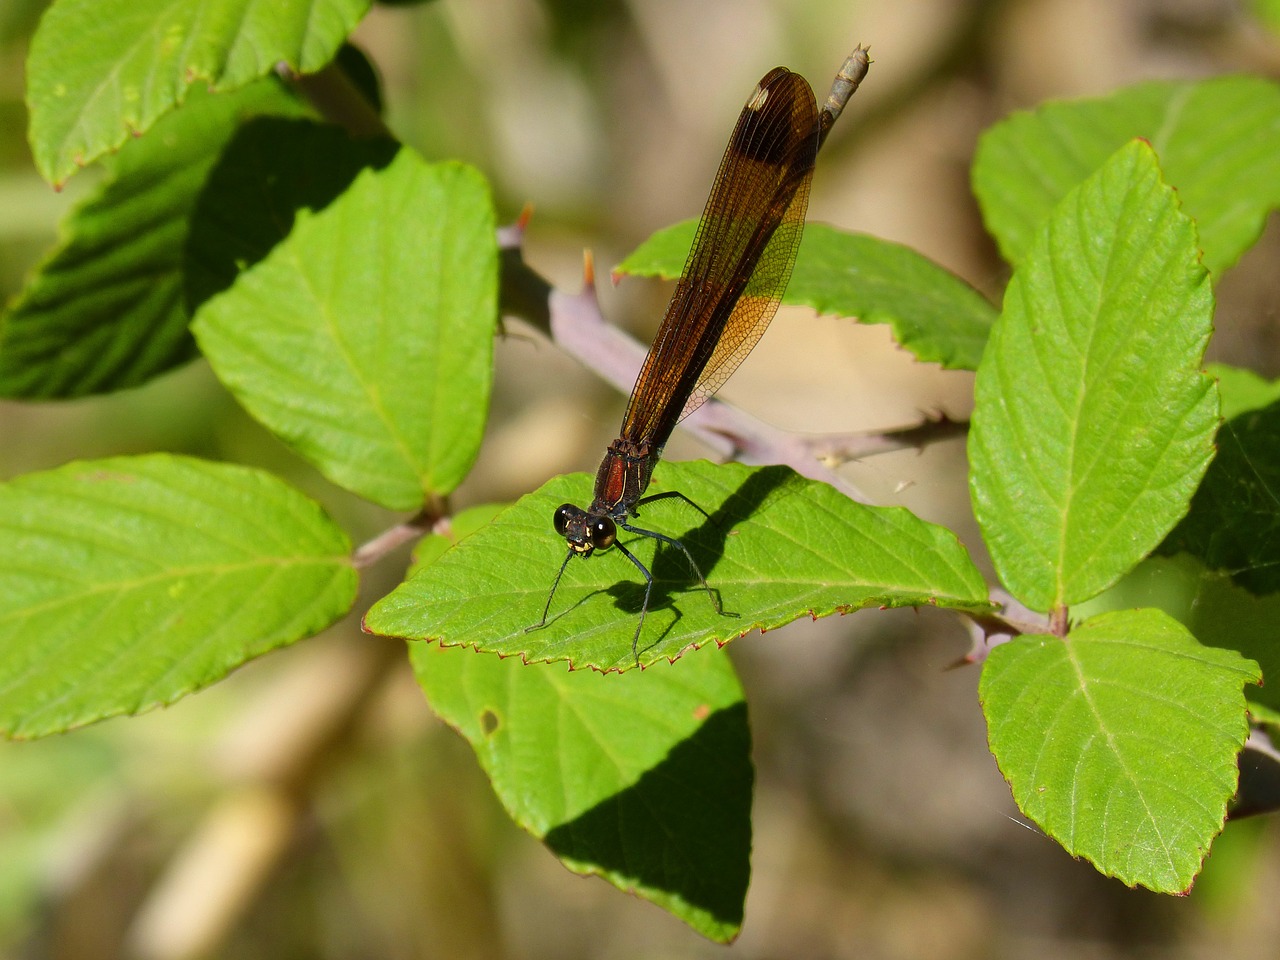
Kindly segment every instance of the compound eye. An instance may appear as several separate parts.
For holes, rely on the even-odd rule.
[[[616,537],[616,528],[614,522],[609,517],[599,517],[594,520],[590,527],[590,541],[595,549],[606,549],[614,544]]]
[[[571,504],[566,503],[557,508],[553,516],[553,525],[556,532],[560,537],[565,535],[570,521],[577,509]]]

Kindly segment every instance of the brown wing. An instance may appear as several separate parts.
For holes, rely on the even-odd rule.
[[[775,68],[760,81],[740,116],[721,163],[684,270],[636,383],[623,422],[621,437],[660,449],[677,422],[702,404],[732,373],[759,339],[775,313],[790,276],[802,232],[813,168],[819,143],[820,124],[815,98],[806,80],[784,68]]]

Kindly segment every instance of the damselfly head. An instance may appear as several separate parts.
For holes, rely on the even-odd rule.
[[[553,525],[558,535],[563,536],[572,550],[582,556],[590,556],[595,549],[606,549],[612,546],[616,539],[616,526],[613,520],[607,516],[590,514],[573,504],[566,503],[558,507],[553,516]]]

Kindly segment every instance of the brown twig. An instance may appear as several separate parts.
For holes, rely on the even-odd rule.
[[[358,569],[367,568],[402,545],[417,539],[434,530],[448,519],[450,512],[446,497],[432,496],[424,508],[411,518],[384,531],[358,547],[353,554],[353,565]]]
[[[991,590],[991,600],[999,606],[998,612],[962,614],[971,635],[971,650],[952,666],[962,666],[983,663],[991,649],[1024,634],[1043,634],[1051,632],[1051,624],[1047,618],[1028,609],[1001,588]]]
[[[832,468],[837,465],[864,456],[930,444],[962,435],[966,426],[939,416],[925,418],[923,422],[893,433],[800,435],[775,428],[713,397],[680,425],[725,459],[733,458],[749,464],[786,464],[808,478],[828,483],[860,503],[870,499]],[[594,271],[584,271],[583,290],[570,294],[553,287],[526,264],[522,258],[523,223],[499,231],[503,282],[503,312],[519,317],[548,335],[560,348],[623,393],[629,392],[643,363],[647,348],[622,330],[607,323],[601,311],[594,284]],[[505,299],[508,290],[520,292],[514,300]]]

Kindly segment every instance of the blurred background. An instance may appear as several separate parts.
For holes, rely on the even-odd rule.
[[[957,958],[1253,957],[1280,938],[1280,835],[1270,819],[1229,825],[1189,897],[1160,897],[1107,880],[1022,821],[986,747],[974,668],[949,669],[970,645],[958,618],[930,610],[859,613],[745,638],[731,647],[748,692],[757,766],[753,876],[742,937],[729,949],[708,944],[659,910],[596,880],[576,878],[505,818],[465,742],[433,718],[397,649],[360,634],[356,620],[261,660],[172,708],[34,743],[0,743],[0,957],[465,958]],[[593,250],[601,275],[655,229],[699,212],[737,113],[759,76],[780,63],[806,75],[820,95],[855,42],[870,43],[874,66],[821,153],[808,216],[910,245],[996,298],[1007,278],[968,189],[968,164],[981,131],[1009,112],[1049,99],[1098,95],[1144,79],[1280,72],[1280,43],[1260,6],[1226,0],[655,0],[440,0],[376,7],[354,37],[382,73],[390,128],[429,159],[463,158],[490,178],[504,223],[533,203],[525,259],[558,287],[578,289],[584,248]],[[0,403],[0,479],[84,457],[165,449],[276,469],[322,502],[361,542],[400,519],[337,491],[250,421],[199,362],[135,391],[68,403]],[[967,417],[972,377],[915,363],[879,328],[786,308],[721,395],[775,425],[806,432],[892,430],[938,412]],[[595,469],[625,400],[515,321],[498,344],[498,378],[487,445],[454,506],[515,499],[559,472]],[[34,174],[24,137],[23,58],[43,0],[0,2],[0,295],[9,298],[56,238],[58,220],[93,182],[90,170],[57,195]],[[1221,284],[1212,358],[1280,376],[1280,235],[1275,225]],[[962,440],[843,467],[875,503],[904,505],[981,548],[968,505]],[[648,340],[670,288],[630,279],[600,290],[606,317]],[[396,559],[371,571],[360,609],[390,588],[403,572]],[[667,456],[684,459],[706,453],[677,432]]]

